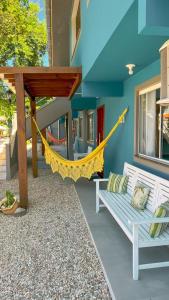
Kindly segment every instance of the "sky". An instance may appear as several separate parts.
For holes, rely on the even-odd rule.
[[[44,0],[29,0],[34,3],[38,3],[39,4],[41,9],[40,10],[39,16],[40,20],[44,20],[45,18],[45,7]]]
[[[45,14],[45,1],[43,0],[29,0],[34,3],[38,3],[40,6],[40,8],[39,19],[43,21],[46,17]],[[48,60],[48,54],[46,54],[43,59],[44,66],[48,66],[49,65]]]

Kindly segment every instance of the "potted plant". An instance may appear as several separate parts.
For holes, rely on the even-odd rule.
[[[6,196],[5,198],[1,200],[0,205],[0,209],[4,214],[8,214],[8,215],[16,213],[15,212],[15,211],[18,207],[18,202],[16,196],[11,192],[7,190],[6,192]]]

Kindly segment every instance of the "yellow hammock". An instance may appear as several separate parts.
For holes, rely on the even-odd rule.
[[[73,161],[65,159],[51,148],[46,140],[42,135],[35,120],[34,121],[38,131],[40,135],[45,148],[45,157],[46,163],[50,165],[52,169],[53,173],[57,172],[61,175],[63,179],[67,177],[71,178],[75,181],[76,181],[81,177],[85,177],[89,179],[91,178],[92,174],[96,172],[100,172],[103,170],[104,160],[104,149],[107,143],[119,125],[123,120],[124,117],[128,110],[127,107],[123,112],[119,118],[117,122],[111,130],[108,135],[93,151],[83,158],[79,160]]]

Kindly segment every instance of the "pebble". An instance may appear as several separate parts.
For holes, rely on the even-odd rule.
[[[29,208],[26,214],[16,218],[10,217],[0,213],[0,247],[1,251],[0,266],[0,299],[5,300],[107,300],[111,299],[106,281],[87,226],[74,185],[71,180],[64,182],[58,174],[51,174],[50,170],[47,169],[39,171],[39,177],[33,180],[30,170],[28,174],[29,184]],[[18,180],[15,178],[10,181],[0,181],[0,197],[3,197],[7,188],[18,195]]]

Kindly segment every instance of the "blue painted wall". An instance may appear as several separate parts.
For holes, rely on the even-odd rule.
[[[75,54],[71,60],[71,65],[82,65],[83,71],[83,79],[91,68],[97,58],[106,44],[117,27],[134,1],[134,0],[124,0],[122,6],[121,1],[117,0],[106,0],[106,6],[105,1],[99,0],[91,0],[87,9],[86,0],[81,0],[81,28],[82,28],[80,37],[77,48]],[[71,41],[71,34],[70,39]]]
[[[138,29],[139,33],[151,35],[160,35],[162,36],[169,35],[169,20],[168,16],[169,6],[169,1],[167,0],[160,1],[158,0],[138,0],[138,9],[139,15],[138,22]]]
[[[125,123],[120,126],[109,142],[105,150],[105,176],[108,176],[110,170],[115,171],[113,172],[121,173],[123,169],[124,163],[126,161],[132,164],[138,165],[142,168],[152,172],[152,173],[163,176],[165,178],[169,179],[169,175],[161,174],[153,169],[146,168],[145,166],[136,164],[133,159],[134,153],[134,112],[135,92],[135,88],[139,85],[152,78],[160,74],[160,64],[159,60],[158,60],[124,82],[124,97],[118,98],[102,98],[97,101],[97,106],[105,105],[105,137],[115,123],[118,117],[126,107],[129,107],[129,111],[127,115]]]
[[[135,87],[160,74],[160,72],[159,49],[168,38],[169,22],[165,11],[169,4],[169,0],[125,0],[122,5],[120,0],[91,0],[88,9],[86,4],[86,0],[81,0],[81,16],[82,20],[81,33],[73,58],[71,60],[71,65],[82,65],[82,76],[83,80],[82,87],[82,94],[88,97],[92,96],[100,97],[97,101],[96,106],[105,105],[105,136],[107,134],[123,110],[128,106],[129,110],[125,124],[121,125],[110,141],[105,151],[105,176],[108,176],[110,170],[117,172],[122,172],[125,161],[135,164],[133,160],[134,152],[134,113]],[[136,64],[133,76],[129,76],[125,66],[128,62]],[[151,172],[169,179],[166,174],[160,174],[154,170],[148,169]],[[117,93],[113,87],[117,81],[120,86]],[[79,99],[79,103],[73,102],[80,107],[82,100]],[[87,106],[86,110],[94,107]],[[151,28],[153,28],[153,36],[151,33]],[[140,167],[147,169],[145,166]],[[160,26],[160,33],[158,29]]]
[[[131,63],[136,64],[135,73],[143,69],[149,64],[157,60],[159,56],[159,49],[164,42],[168,39],[169,33],[169,19],[167,14],[169,7],[169,1],[165,0],[161,1],[157,0],[127,0],[123,1],[115,0],[91,0],[87,9],[86,0],[81,0],[81,16],[82,20],[80,37],[71,63],[73,65],[82,65],[82,78],[88,83],[98,81],[106,84],[110,82],[122,82],[128,78],[128,73],[125,65]],[[106,96],[119,96],[116,94],[112,95],[103,95]]]
[[[74,97],[71,101],[71,106],[73,111],[78,111],[82,110],[95,109],[96,107],[96,98],[91,98],[93,97],[88,98]]]

